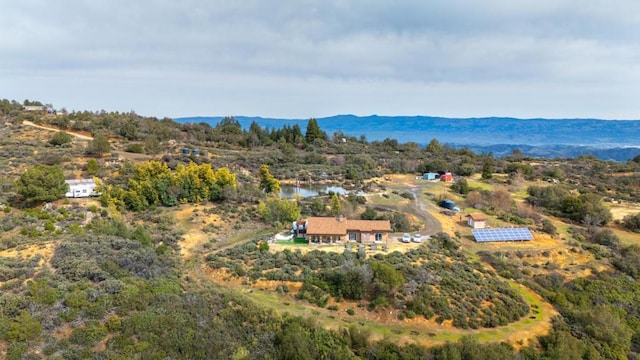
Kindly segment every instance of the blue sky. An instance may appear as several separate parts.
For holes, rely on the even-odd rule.
[[[589,0],[427,0],[405,1],[376,0],[220,1],[175,1],[69,0],[63,1],[22,0],[3,7],[0,17],[0,97],[19,100],[36,99],[70,110],[134,111],[150,116],[235,115],[298,118],[321,117],[337,114],[422,115],[461,117],[492,116],[571,118],[640,119],[640,3],[636,0],[599,1]]]

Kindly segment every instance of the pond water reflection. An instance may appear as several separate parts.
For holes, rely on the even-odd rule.
[[[291,198],[295,196],[300,196],[304,198],[316,196],[320,194],[336,193],[340,195],[344,195],[349,194],[347,190],[339,186],[329,186],[323,185],[311,186],[307,185],[298,187],[294,186],[286,185],[281,186],[281,191],[280,196],[286,198]]]

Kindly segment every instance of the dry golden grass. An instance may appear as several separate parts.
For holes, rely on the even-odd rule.
[[[630,215],[634,215],[640,213],[640,204],[630,203],[616,203],[610,205],[608,209],[612,212],[613,220],[622,220],[626,216]]]
[[[203,244],[209,241],[210,235],[206,233],[202,230],[204,226],[211,225],[220,227],[221,231],[228,230],[225,226],[225,223],[218,214],[208,214],[204,211],[212,206],[184,205],[174,212],[174,216],[178,222],[185,230],[182,241],[180,242],[181,250],[181,254],[184,259],[190,258],[197,253]],[[196,212],[193,210],[199,210]]]

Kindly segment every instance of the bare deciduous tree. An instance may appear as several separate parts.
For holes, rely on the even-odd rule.
[[[512,204],[512,200],[511,193],[507,190],[503,188],[500,188],[495,190],[492,194],[492,205],[496,210],[500,210],[504,212],[509,212],[511,208]]]

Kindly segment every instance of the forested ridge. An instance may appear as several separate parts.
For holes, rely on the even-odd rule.
[[[270,130],[253,123],[246,131],[230,116],[216,124],[185,124],[128,113],[83,111],[46,114],[23,111],[22,106],[40,102],[1,100],[0,109],[0,355],[10,359],[551,359],[640,359],[640,287],[640,210],[640,157],[624,162],[603,161],[591,156],[554,160],[531,158],[516,150],[503,158],[450,147],[434,139],[425,147],[388,138],[381,141],[324,132],[312,118],[305,130],[295,125]],[[504,226],[524,226],[563,246],[557,250],[476,248],[460,230],[444,231],[412,250],[371,255],[356,249],[333,252],[270,249],[269,236],[299,217],[344,215],[353,218],[390,220],[395,232],[416,232],[421,224],[410,214],[373,203],[370,197],[355,194],[290,200],[277,197],[281,183],[334,183],[367,194],[383,193],[382,204],[450,198]],[[427,348],[418,341],[400,342],[393,338],[376,338],[377,329],[352,321],[329,330],[319,318],[274,310],[229,286],[208,280],[207,271],[222,271],[251,285],[264,280],[301,283],[294,301],[322,310],[349,312],[345,304],[362,303],[362,312],[396,311],[399,321],[421,318],[447,324],[469,335]],[[538,293],[558,311],[549,331],[525,344],[483,339],[476,330],[499,328],[537,314],[509,284],[518,284]],[[417,194],[406,189],[389,191],[377,178],[449,170],[457,176],[456,182]],[[100,178],[100,198],[64,200],[64,178]],[[194,227],[205,237],[201,245],[186,249]],[[54,128],[59,132],[44,131],[24,125],[24,120]],[[616,218],[611,210],[624,205],[628,212]],[[573,262],[559,263],[558,256],[571,257]],[[292,290],[281,286],[277,291],[284,295]],[[76,138],[72,134],[91,136],[91,140]]]

